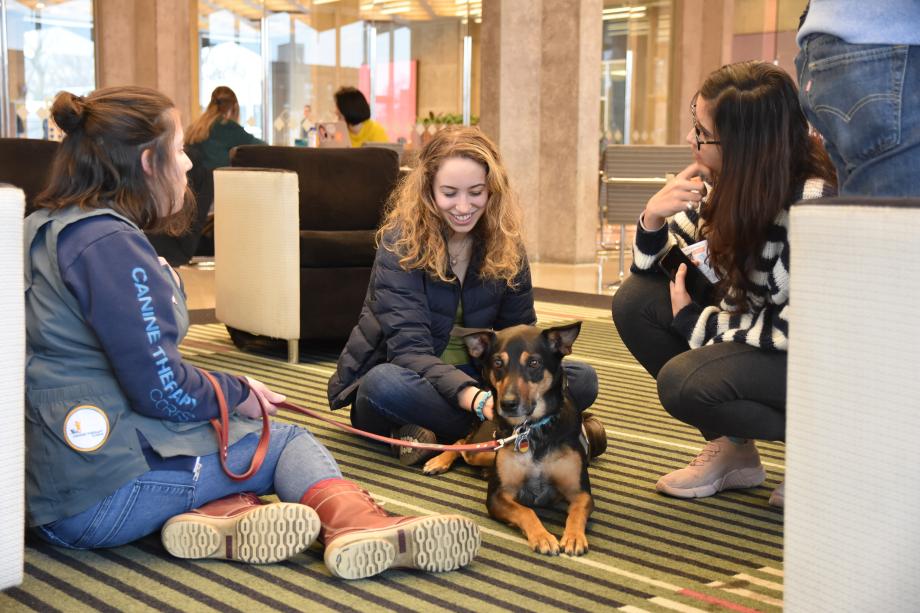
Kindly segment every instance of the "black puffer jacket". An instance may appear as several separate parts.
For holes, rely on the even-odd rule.
[[[483,281],[478,274],[482,254],[475,245],[462,289],[458,282],[448,283],[435,279],[423,270],[405,271],[400,267],[397,256],[381,244],[378,248],[368,290],[359,320],[338,360],[336,371],[329,380],[327,392],[331,408],[336,409],[349,405],[353,402],[362,377],[376,364],[388,362],[413,370],[426,378],[445,399],[456,404],[459,391],[476,382],[454,366],[443,363],[439,357],[447,346],[459,304],[462,298],[464,327],[500,329],[520,324],[532,324],[536,322],[530,273],[526,260],[512,290],[503,282]]]

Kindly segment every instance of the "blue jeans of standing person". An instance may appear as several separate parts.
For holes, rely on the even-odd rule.
[[[392,430],[405,424],[414,424],[430,429],[441,442],[452,443],[470,434],[472,415],[470,411],[462,410],[445,400],[429,381],[414,371],[389,363],[374,366],[361,381],[351,412],[351,421],[354,427],[389,437]],[[566,359],[563,364],[571,397],[579,411],[583,411],[593,404],[598,395],[598,380],[596,372],[591,366],[577,361]],[[482,386],[481,377],[473,365],[468,363],[457,367],[473,378]]]
[[[91,549],[124,545],[156,531],[170,518],[231,494],[242,492],[253,492],[260,495],[275,492],[282,501],[298,502],[311,486],[325,479],[342,477],[341,473],[330,452],[305,429],[289,424],[272,423],[269,449],[259,471],[246,481],[233,481],[224,473],[217,454],[201,456],[194,470],[151,470],[123,486],[85,511],[37,528],[38,534],[52,544],[75,549]],[[230,447],[227,464],[232,471],[238,474],[247,470],[258,442],[259,433],[251,433]]]
[[[813,34],[804,39],[795,61],[799,80],[799,96],[808,119],[825,140],[825,145],[838,173],[840,195],[887,196],[920,196],[920,183],[916,180],[920,165],[920,47],[901,45],[873,45],[851,44],[831,35]]]

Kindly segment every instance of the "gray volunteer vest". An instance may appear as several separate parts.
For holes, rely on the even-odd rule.
[[[110,362],[84,318],[78,302],[64,284],[57,263],[57,241],[61,231],[71,223],[96,215],[110,215],[137,227],[133,222],[109,209],[85,211],[74,207],[58,211],[39,210],[25,219],[24,238],[25,260],[25,304],[27,328],[26,396],[26,430],[27,452],[26,491],[30,525],[41,525],[80,513],[149,469],[136,434],[140,432],[162,457],[208,455],[218,451],[214,431],[208,422],[171,422],[147,417],[132,410],[111,369]],[[172,286],[176,300],[173,307],[182,339],[188,330],[188,314],[182,293],[169,272],[158,266],[146,274],[162,274]],[[259,430],[261,423],[233,414],[230,425],[230,443]]]

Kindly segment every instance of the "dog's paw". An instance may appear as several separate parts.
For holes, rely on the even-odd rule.
[[[559,543],[555,536],[545,531],[538,534],[528,536],[528,541],[533,551],[545,555],[555,556],[559,554],[560,548]]]
[[[447,454],[440,454],[426,461],[423,467],[423,473],[427,475],[435,475],[447,472],[451,467],[453,463],[453,459],[443,457]]]
[[[560,547],[564,550],[567,555],[574,556],[580,556],[586,554],[589,550],[588,543],[584,532],[574,533],[565,532],[560,542]]]

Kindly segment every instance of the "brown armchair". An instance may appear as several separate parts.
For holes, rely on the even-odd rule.
[[[221,177],[238,170],[253,169],[270,169],[296,172],[299,189],[297,212],[299,235],[299,289],[300,339],[307,340],[344,342],[357,320],[365,295],[375,255],[374,234],[380,222],[385,204],[397,181],[399,169],[397,154],[391,150],[376,148],[342,149],[308,148],[249,145],[235,148],[231,153],[231,168],[215,172],[215,220],[217,281],[219,285],[235,272],[222,269],[222,249],[252,249],[255,258],[260,251],[253,246],[245,248],[246,237],[237,233],[234,245],[221,240],[221,216],[223,203],[235,195],[221,187]],[[262,334],[259,330],[248,330],[227,321],[237,346],[245,346],[246,335],[239,331]],[[271,198],[260,198],[263,207],[275,206]],[[256,208],[247,214],[254,221],[261,214]],[[221,318],[221,290],[218,286],[218,318]],[[278,227],[276,235],[281,236],[287,229]],[[241,278],[234,282],[249,284],[249,280]]]

